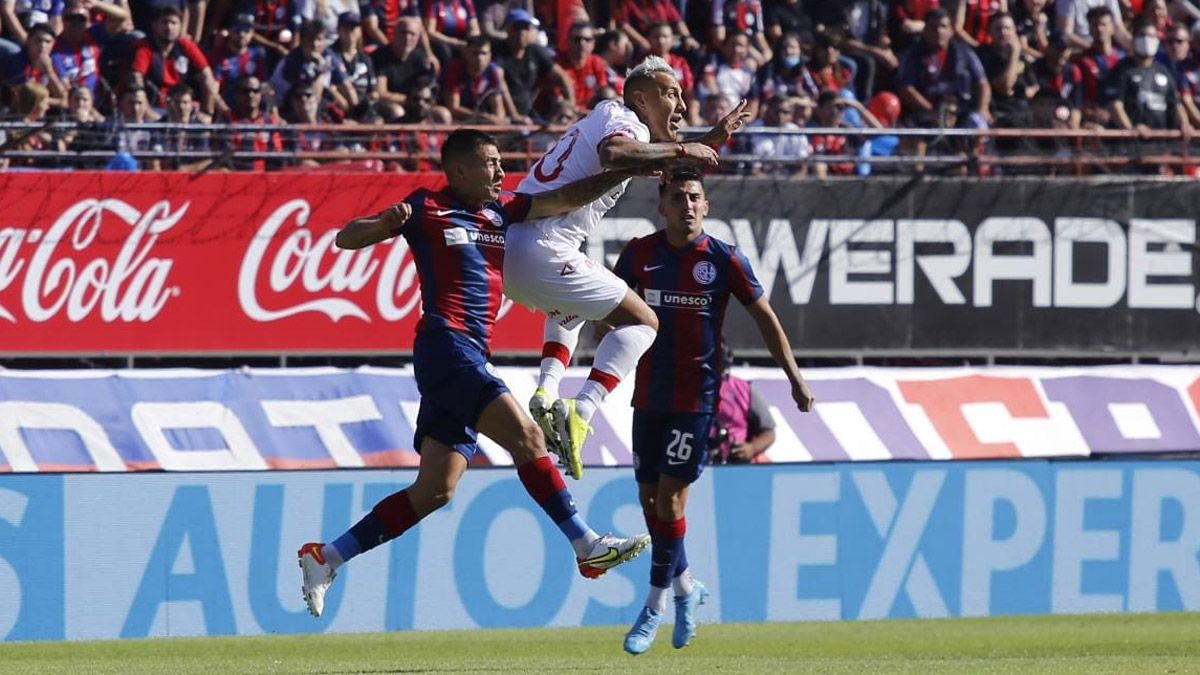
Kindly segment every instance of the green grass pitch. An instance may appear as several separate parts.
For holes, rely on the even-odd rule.
[[[1200,614],[1110,615],[784,624],[703,624],[693,645],[678,651],[670,646],[670,626],[665,626],[652,650],[635,658],[621,651],[624,627],[416,632],[385,634],[176,639],[71,643],[0,643],[0,672],[27,675],[42,673],[202,673],[206,675],[240,673],[587,673],[595,675],[614,673],[932,673],[1200,673]]]

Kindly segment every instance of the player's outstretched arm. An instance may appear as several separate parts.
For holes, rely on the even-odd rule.
[[[775,360],[785,372],[791,384],[793,398],[799,409],[804,412],[811,411],[815,402],[815,398],[803,378],[795,361],[789,341],[777,317],[764,294],[751,304],[745,307],[758,326],[766,346]]]
[[[668,162],[685,163],[703,167],[718,165],[717,153],[713,148],[701,143],[646,143],[624,136],[611,136],[601,144],[599,156],[602,166],[608,169],[624,169]]]
[[[552,191],[531,195],[532,202],[527,219],[532,220],[564,214],[579,208],[599,198],[629,178],[640,175],[655,175],[658,169],[650,162],[639,167],[607,171],[574,182]]]
[[[743,127],[750,121],[752,114],[748,109],[748,102],[743,98],[736,107],[719,121],[714,127],[700,136],[691,140],[697,143],[712,146],[721,146],[729,139],[732,134]]]
[[[346,223],[338,232],[335,242],[338,247],[344,249],[360,249],[388,239],[394,236],[411,215],[413,209],[407,202],[400,202],[372,215],[355,218]]]

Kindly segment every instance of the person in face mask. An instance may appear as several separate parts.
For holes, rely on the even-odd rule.
[[[1123,129],[1179,129],[1188,123],[1180,102],[1177,84],[1169,69],[1154,59],[1161,45],[1156,27],[1150,21],[1138,20],[1133,29],[1133,54],[1121,61],[1110,75],[1104,87],[1104,95],[1108,98],[1114,126]]]

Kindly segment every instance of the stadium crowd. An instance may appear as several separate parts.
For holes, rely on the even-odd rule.
[[[432,127],[471,124],[568,124],[600,100],[621,96],[623,73],[651,53],[669,60],[684,88],[690,125],[709,125],[746,98],[758,125],[787,129],[844,127],[1130,129],[1193,129],[1200,121],[1200,8],[1191,0],[812,0],[180,0],[0,0],[0,119],[36,124],[56,120],[77,122],[69,129],[49,125],[0,139],[0,150],[113,150],[112,159],[95,152],[91,167],[187,169],[206,162],[205,151],[252,150],[267,157],[231,163],[233,169],[281,166],[297,150],[391,150],[413,156],[393,169],[429,169],[444,133]],[[904,140],[891,136],[868,139],[836,134],[754,134],[736,136],[722,153],[800,160],[816,155],[859,156],[962,151],[962,139]],[[227,124],[427,124],[425,131],[340,136],[329,131],[199,131],[165,123]],[[734,171],[798,173],[810,168],[801,163],[733,163]],[[1033,139],[994,140],[997,150],[1036,148]],[[855,172],[853,161],[816,165],[821,174]],[[513,135],[533,153],[552,135]],[[57,166],[63,159],[11,159],[13,166]],[[161,151],[162,158],[136,160],[125,151]],[[161,123],[162,130],[123,129],[133,123]]]

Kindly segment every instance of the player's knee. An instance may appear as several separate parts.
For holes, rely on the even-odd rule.
[[[443,487],[432,491],[429,497],[429,505],[432,510],[437,510],[447,505],[451,500],[455,491],[453,487]]]

